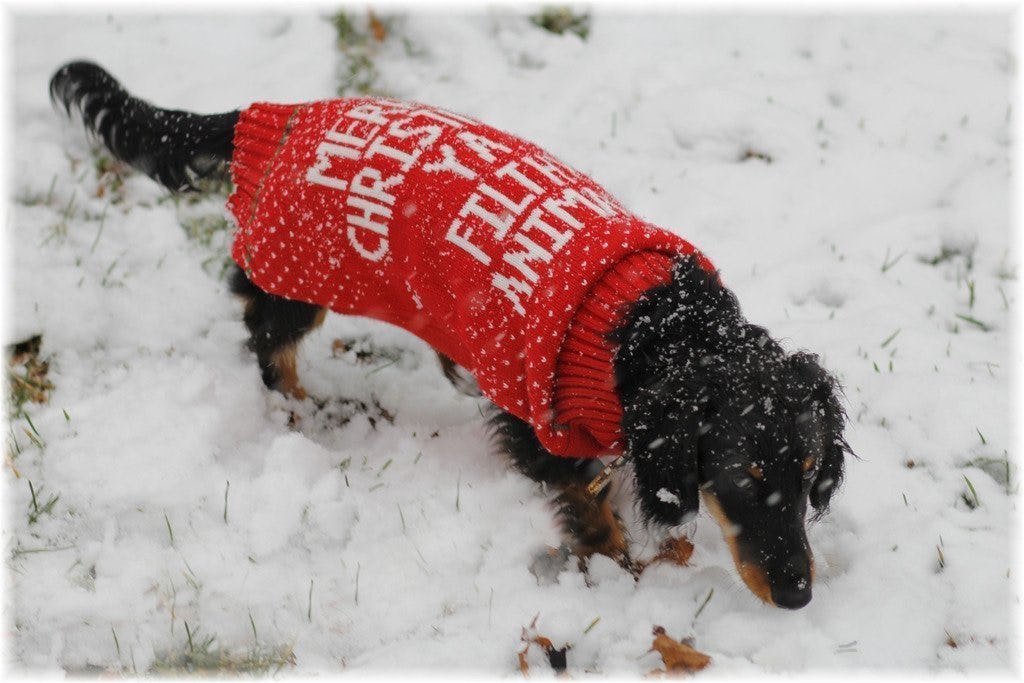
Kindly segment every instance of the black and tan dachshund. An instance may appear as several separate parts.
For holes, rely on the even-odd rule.
[[[669,283],[646,290],[613,334],[615,389],[623,409],[624,456],[633,473],[638,507],[647,522],[668,527],[693,519],[702,503],[721,527],[742,581],[764,602],[784,608],[801,608],[811,599],[814,564],[805,529],[809,503],[818,516],[825,511],[843,476],[845,455],[851,451],[843,435],[845,421],[837,383],[809,353],[787,354],[765,330],[744,320],[733,294],[688,256],[676,260]],[[57,71],[50,84],[51,97],[68,113],[77,108],[86,126],[114,155],[176,192],[193,189],[198,179],[221,172],[232,157],[233,134],[239,111],[210,116],[160,109],[131,96],[102,68],[87,62],[73,62]],[[544,449],[529,423],[497,409],[490,420],[503,450],[522,474],[556,488],[560,513],[575,553],[584,558],[597,551],[629,563],[627,539],[608,499],[608,488],[587,487],[602,469],[598,460],[555,456]],[[245,320],[266,386],[303,398],[295,371],[295,350],[302,337],[323,320],[324,308],[271,295],[257,288],[238,267],[232,275],[232,290],[245,300]],[[442,358],[445,374],[459,380],[459,368]]]

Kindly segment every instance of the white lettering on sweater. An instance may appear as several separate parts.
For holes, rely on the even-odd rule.
[[[454,149],[451,145],[443,144],[440,146],[441,156],[441,160],[434,162],[424,164],[423,169],[428,172],[443,171],[449,171],[467,179],[473,179],[477,177],[477,173],[472,169],[459,162]]]
[[[469,214],[477,216],[494,229],[494,237],[498,240],[504,239],[508,231],[529,205],[533,203],[544,189],[517,169],[518,162],[512,161],[499,168],[495,173],[495,178],[511,177],[521,188],[497,189],[486,182],[480,184],[467,200],[459,213],[459,218],[464,218]],[[478,254],[484,253],[474,244],[472,250],[466,248],[465,243],[461,242],[454,242],[480,261]],[[513,199],[508,195],[518,191],[519,200]],[[489,155],[480,158],[485,161],[497,158]],[[463,176],[472,179],[478,175],[476,171],[472,171],[472,175]],[[481,262],[489,265],[490,259]],[[496,210],[488,209],[488,204]],[[481,138],[476,136],[474,143]],[[486,146],[481,148],[486,151]]]
[[[385,191],[400,184],[404,177],[398,173],[385,179],[380,171],[372,167],[363,167],[353,178],[351,182],[352,191],[392,207],[395,201],[395,196]]]
[[[433,147],[447,128],[459,129],[474,122],[456,114],[395,101],[384,99],[360,104],[347,110],[324,134],[324,139],[315,150],[315,160],[304,176],[308,182],[348,193],[344,203],[351,210],[346,213],[346,238],[357,254],[371,261],[380,261],[389,251],[388,235],[396,197],[393,191],[400,187],[410,169],[419,162],[422,154]],[[469,179],[475,178],[475,172],[459,163],[450,145],[441,145],[442,160],[429,165],[438,169],[460,174]],[[487,159],[493,158],[492,149],[507,150],[505,146],[478,135],[466,142],[477,155]],[[368,162],[348,180],[332,172],[335,161],[343,159]],[[460,238],[458,226],[452,226],[449,232],[456,244]],[[383,171],[389,166],[394,166],[393,172]],[[465,248],[472,249],[467,236]]]
[[[623,210],[612,198],[592,185],[587,179],[540,150],[509,147],[507,138],[494,139],[474,127],[478,124],[459,115],[386,100],[378,100],[348,109],[326,132],[304,177],[312,183],[345,193],[346,239],[357,255],[372,262],[384,259],[390,251],[390,228],[402,186],[411,170],[449,176],[451,184],[476,181],[444,233],[443,240],[489,269],[490,285],[519,315],[527,316],[527,303],[555,256],[594,219],[606,219]],[[412,216],[419,198],[401,204],[401,215]]]
[[[528,265],[532,261],[541,261],[545,263],[550,262],[552,258],[551,252],[538,245],[532,240],[521,233],[515,235],[514,241],[526,248],[526,251],[518,252],[506,252],[503,256],[503,260],[514,267],[531,283],[536,283],[540,276]]]
[[[543,213],[542,209],[538,208],[533,210],[524,222],[522,226],[523,233],[536,229],[551,239],[551,244],[550,248],[552,252],[556,253],[562,249],[568,241],[572,235],[572,231],[559,231],[543,220]]]
[[[524,159],[524,162],[541,173],[552,182],[559,186],[563,186],[572,180],[573,176],[572,172],[564,167],[552,158],[542,154],[541,155],[529,156]]]
[[[587,187],[579,191],[569,188],[564,190],[561,198],[548,198],[543,204],[545,209],[575,229],[579,229],[584,226],[583,222],[567,212],[565,208],[577,208],[581,202],[595,214],[604,217],[612,215],[613,211],[608,203],[595,196],[588,197],[583,193],[594,194]]]
[[[392,113],[393,109],[384,110],[384,107],[374,103],[363,103],[348,110],[345,114],[346,117],[365,121],[382,126],[389,124],[390,120],[384,113]],[[398,110],[407,110],[409,106],[398,103],[393,103],[398,105]]]
[[[495,150],[506,153],[511,152],[510,148],[500,143],[493,141],[486,137],[480,134],[463,131],[458,134],[458,138],[466,144],[469,149],[477,154],[479,158],[489,163],[494,163],[497,159],[492,150]]]
[[[532,295],[533,288],[520,280],[512,278],[496,273],[492,274],[492,285],[502,293],[509,301],[517,313],[522,316],[526,316],[526,311],[522,304],[520,294],[528,298]]]
[[[388,250],[388,222],[393,214],[390,209],[359,196],[351,195],[346,199],[346,205],[356,210],[356,212],[346,214],[347,222],[346,234],[351,245],[359,254],[371,261],[379,261]],[[377,244],[375,249],[368,248],[362,239],[365,230],[378,235]]]
[[[475,121],[452,112],[438,109],[420,108],[409,113],[409,119],[421,117],[435,120],[453,128],[458,128],[464,125],[473,125]]]
[[[306,181],[343,191],[347,189],[347,181],[328,174],[335,157],[346,159],[357,160],[361,158],[363,148],[381,130],[381,125],[370,122],[360,115],[353,120],[340,119],[329,129],[325,132],[325,141],[320,143],[316,150],[316,162],[307,170]]]
[[[513,161],[499,168],[495,174],[499,178],[510,176],[526,189],[535,194],[539,194],[544,191],[541,186],[531,180],[525,175],[519,171],[517,162]]]
[[[324,134],[325,140],[316,147],[314,164],[307,170],[305,177],[308,182],[348,193],[344,203],[347,208],[345,236],[356,253],[370,261],[380,261],[389,251],[388,235],[396,197],[393,190],[401,186],[406,174],[418,160],[423,151],[430,148],[442,134],[445,125],[461,127],[463,120],[457,115],[420,108],[413,110],[413,105],[387,100],[372,103],[362,103],[346,111]],[[336,159],[368,162],[348,180],[330,172]],[[395,172],[386,174],[381,168],[396,165]]]
[[[462,249],[471,256],[485,266],[490,264],[490,257],[478,247],[469,240],[473,233],[472,229],[462,227],[462,221],[455,218],[446,234],[446,239]]]
[[[494,170],[491,176],[481,181],[467,199],[445,238],[484,265],[491,265],[492,259],[482,247],[490,243],[511,241],[510,248],[502,254],[501,263],[511,267],[509,271],[492,273],[491,283],[520,315],[526,315],[524,301],[532,296],[540,275],[537,269],[553,260],[553,256],[564,248],[576,232],[585,228],[587,221],[595,217],[606,218],[621,210],[613,199],[580,184],[581,177],[541,151],[505,163]],[[492,150],[499,149],[480,141],[487,138],[462,133],[459,137],[486,167],[469,169],[471,156],[465,156],[459,166],[473,172],[459,174],[466,178],[482,176],[499,161]],[[445,153],[445,158],[458,156],[456,149],[452,154]],[[512,151],[502,144],[500,151]],[[556,189],[545,189],[544,182]]]
[[[416,127],[409,129],[402,127],[406,124],[410,122],[410,119],[402,119],[392,124],[388,129],[388,134],[394,138],[403,140],[418,135],[417,145],[422,148],[428,147],[434,143],[443,131],[442,126],[435,124],[430,124]]]
[[[333,157],[340,157],[352,159],[359,159],[358,153],[353,156],[350,148],[340,145],[325,142],[321,142],[315,150],[316,160],[312,166],[307,170],[306,181],[343,191],[347,189],[347,181],[327,174],[333,163]]]
[[[357,156],[349,157],[357,159],[361,149],[379,132],[381,126],[367,123],[359,120],[347,121],[341,119],[330,129],[326,130],[325,137],[330,140],[344,146],[350,147]],[[342,131],[337,128],[343,124],[348,124]]]

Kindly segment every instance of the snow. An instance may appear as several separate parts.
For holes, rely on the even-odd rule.
[[[240,308],[220,278],[227,238],[190,239],[181,222],[224,216],[218,197],[180,203],[137,174],[103,195],[84,135],[52,112],[45,90],[49,75],[68,58],[87,57],[107,66],[133,92],[164,106],[214,113],[260,101],[289,102],[331,97],[341,68],[333,27],[319,14],[15,16],[12,26],[13,113],[8,343],[41,333],[54,388],[48,404],[26,406],[40,445],[30,442],[24,417],[10,424],[20,450],[6,467],[9,660],[29,670],[144,671],[199,633],[230,654],[293,648],[295,673],[380,672],[444,668],[517,677],[521,630],[537,615],[536,630],[569,650],[569,671],[636,676],[661,665],[650,649],[654,624],[712,656],[711,676],[854,669],[1002,673],[1019,668],[1019,635],[1012,622],[1020,600],[1012,543],[1020,486],[1009,410],[1019,255],[1011,239],[1010,192],[1015,57],[1011,50],[1009,13],[873,15],[636,14],[599,6],[588,39],[548,34],[510,10],[398,15],[374,58],[382,90],[480,119],[538,143],[601,182],[627,207],[693,241],[717,264],[751,320],[767,327],[790,350],[813,349],[844,383],[854,459],[829,515],[808,527],[818,566],[813,601],[797,613],[764,607],[741,585],[715,523],[705,514],[683,527],[697,546],[689,567],[653,565],[636,581],[606,557],[593,560],[587,581],[572,562],[550,583],[529,572],[534,557],[559,541],[545,493],[490,454],[478,402],[449,386],[426,346],[402,331],[365,320],[332,316],[301,348],[299,374],[321,408],[266,392],[245,341]],[[616,487],[636,555],[651,557],[661,537],[635,520],[627,480]],[[58,502],[33,522],[30,480],[39,498]],[[534,672],[548,667],[531,651]]]

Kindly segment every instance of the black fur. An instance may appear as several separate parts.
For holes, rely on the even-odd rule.
[[[86,128],[101,139],[108,150],[118,159],[124,161],[173,191],[195,190],[194,180],[216,173],[231,158],[234,128],[239,116],[239,111],[209,115],[157,108],[127,93],[109,73],[94,63],[76,60],[61,67],[52,77],[49,87],[51,99],[62,106],[68,115],[74,109],[79,111]]]
[[[523,420],[509,413],[495,408],[489,419],[489,424],[500,445],[501,450],[509,454],[513,466],[521,473],[535,481],[555,486],[564,486],[570,484],[586,484],[602,470],[600,461],[590,458],[575,458],[554,456],[543,447],[531,426]]]
[[[765,330],[744,320],[734,295],[692,258],[681,258],[675,265],[670,283],[646,291],[610,338],[619,346],[615,359],[616,385],[623,411],[626,454],[632,465],[638,507],[648,522],[671,527],[694,517],[700,508],[700,491],[711,496],[735,531],[736,562],[755,566],[764,574],[769,592],[762,596],[783,607],[799,608],[810,600],[813,562],[804,527],[808,501],[819,516],[826,511],[832,495],[842,481],[845,455],[851,452],[842,432],[846,417],[840,403],[838,383],[819,366],[817,357],[803,352],[787,355]],[[544,450],[528,424],[504,412],[491,419],[503,446],[519,471],[535,480],[564,487],[593,476],[593,469],[585,473],[578,460],[557,457]],[[578,510],[563,503],[559,506],[566,529],[580,541]],[[808,457],[815,464],[805,472]],[[755,465],[760,479],[750,473]]]
[[[603,469],[601,461],[591,458],[576,458],[555,456],[545,449],[528,423],[509,413],[495,407],[488,421],[501,446],[501,450],[509,455],[512,464],[522,474],[557,491],[554,502],[564,530],[572,540],[573,550],[582,561],[595,553],[601,553],[612,557],[628,568],[632,566],[620,518],[611,507],[608,498],[611,488],[606,487],[593,496],[587,494],[586,487]]]
[[[845,454],[851,451],[843,435],[845,416],[839,401],[837,383],[809,353],[786,354],[764,329],[744,321],[734,296],[690,257],[677,261],[670,283],[647,291],[612,337],[620,345],[615,361],[618,394],[623,405],[627,455],[633,464],[639,507],[648,520],[667,525],[677,524],[696,513],[700,504],[699,491],[711,496],[734,530],[738,562],[757,566],[764,574],[775,605],[799,608],[811,598],[812,561],[803,526],[807,501],[822,515],[842,478]]]
[[[246,301],[244,321],[250,333],[249,349],[256,353],[264,384],[271,389],[280,388],[281,375],[278,365],[279,354],[284,350],[297,345],[306,334],[315,327],[321,308],[315,305],[268,294],[252,283],[241,268],[235,266],[230,279],[231,291]]]
[[[647,290],[610,337],[618,347],[614,365],[617,391],[622,405],[626,455],[632,464],[638,507],[648,522],[671,526],[691,518],[705,502],[722,525],[742,578],[760,598],[783,607],[801,607],[810,599],[813,562],[804,527],[808,503],[822,515],[843,478],[844,458],[851,451],[842,434],[846,419],[838,397],[839,385],[819,364],[816,356],[805,353],[786,354],[764,329],[746,322],[733,295],[691,258],[680,258],[674,266],[670,283]],[[87,128],[98,136],[113,154],[175,191],[194,189],[194,180],[214,172],[231,159],[233,132],[239,111],[207,116],[156,108],[128,94],[106,71],[86,61],[63,66],[50,81],[50,96],[68,112],[78,109]],[[601,468],[598,460],[557,457],[546,451],[527,422],[501,411],[490,419],[497,438],[520,473],[557,488],[560,513],[581,554],[600,552],[617,556],[628,565],[627,545],[605,491],[593,497],[585,485]],[[294,346],[320,321],[320,307],[263,293],[239,268],[232,277],[232,290],[246,300],[245,319],[266,385],[300,395],[294,372]],[[448,377],[456,377],[454,363],[442,364]],[[286,364],[292,377],[283,383],[280,363]]]

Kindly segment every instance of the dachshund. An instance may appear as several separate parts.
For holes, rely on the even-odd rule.
[[[817,356],[805,352],[787,353],[763,328],[746,321],[735,297],[694,254],[675,256],[665,281],[644,290],[606,338],[614,347],[612,384],[621,409],[621,459],[631,465],[637,507],[645,523],[666,529],[693,519],[702,504],[720,526],[739,575],[751,592],[767,604],[796,610],[810,602],[815,568],[805,529],[806,520],[823,515],[843,479],[845,455],[853,454],[843,434],[846,421],[839,384],[820,364]],[[223,173],[235,154],[234,135],[242,112],[207,115],[158,108],[128,94],[112,76],[95,64],[79,61],[60,67],[50,82],[51,99],[69,115],[77,109],[85,126],[115,156],[175,192],[193,191],[202,180]],[[593,486],[602,476],[601,460],[550,452],[531,421],[496,406],[488,420],[498,443],[519,472],[556,490],[559,515],[573,551],[582,559],[599,552],[629,564],[628,542],[620,520],[610,504],[607,486]],[[265,385],[301,399],[305,397],[295,371],[295,351],[303,336],[322,322],[326,309],[322,304],[279,296],[254,283],[246,269],[236,265],[230,287],[245,302],[244,319]],[[468,393],[480,393],[460,364],[438,351],[445,376]]]

